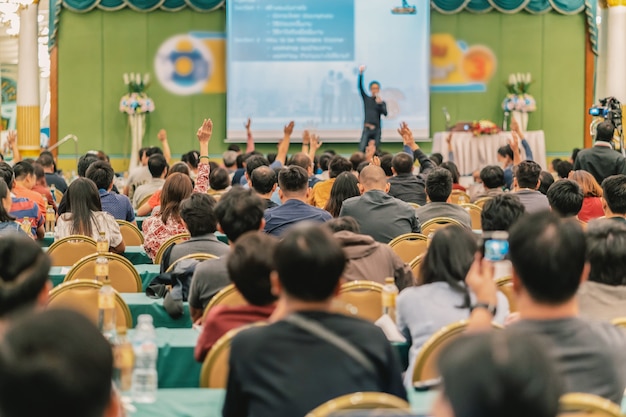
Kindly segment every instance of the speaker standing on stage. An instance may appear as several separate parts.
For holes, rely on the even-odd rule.
[[[360,150],[364,152],[370,140],[375,140],[376,148],[380,148],[381,132],[381,114],[387,116],[387,111],[386,104],[379,95],[380,89],[380,84],[376,81],[372,81],[369,85],[369,89],[372,95],[370,97],[365,91],[363,85],[363,74],[365,70],[365,66],[360,66],[358,80],[359,88],[364,104],[364,126],[360,142]]]

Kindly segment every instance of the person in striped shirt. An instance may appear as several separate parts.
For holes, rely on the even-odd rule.
[[[41,212],[36,202],[33,201],[26,198],[20,198],[12,194],[12,202],[10,210],[10,215],[16,218],[16,221],[21,224],[27,216],[31,224],[31,234],[33,238],[42,239],[45,233],[44,227],[45,221],[45,213]],[[6,162],[0,162],[0,178],[3,178],[11,190],[12,190],[15,185],[15,178],[13,170]]]

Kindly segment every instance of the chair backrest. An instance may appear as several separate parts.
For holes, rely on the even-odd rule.
[[[626,317],[621,317],[617,318],[616,317],[613,321],[612,319],[612,323],[614,326],[626,329]]]
[[[127,293],[142,292],[142,281],[140,276],[132,263],[127,259],[120,255],[112,253],[96,254],[86,256],[73,265],[65,277],[64,282],[80,279],[95,279],[95,273],[96,259],[99,257],[104,257],[108,259],[109,263],[109,277],[113,288],[120,293]]]
[[[411,202],[408,202],[407,204],[415,209],[417,209],[421,207],[419,204]]]
[[[496,284],[499,291],[503,293],[507,299],[509,304],[509,311],[512,313],[518,311],[517,306],[517,302],[513,287],[512,278],[509,276],[503,277],[496,280]]]
[[[582,393],[569,393],[562,396],[559,401],[559,405],[560,411],[558,417],[572,417],[576,416],[595,417],[623,417],[620,406],[607,399],[592,394]]]
[[[383,285],[379,283],[371,281],[352,281],[342,285],[334,302],[334,310],[339,313],[350,315],[355,315],[359,317],[373,322],[382,316],[382,293]]]
[[[94,324],[98,325],[98,293],[103,284],[94,280],[74,280],[72,281],[63,283],[50,291],[48,305],[49,308],[65,308],[80,312],[90,319]],[[130,309],[118,292],[115,293],[116,307],[116,317],[117,325],[132,328],[133,324]]]
[[[470,216],[471,221],[472,229],[477,230],[482,230],[482,223],[481,218],[482,208],[474,204],[467,203],[465,204],[461,204],[462,207],[467,210]]]
[[[465,332],[468,322],[466,321],[460,321],[444,327],[431,336],[424,344],[416,357],[412,380],[413,383],[426,381],[438,378],[439,374],[437,367],[437,361],[441,350],[453,340]],[[494,323],[493,327],[497,329],[502,329],[502,327]]]
[[[90,237],[79,235],[71,235],[56,241],[49,246],[47,253],[50,257],[52,262],[52,266],[70,266],[74,264],[84,257],[97,252],[97,245],[95,240]]]
[[[218,259],[218,257],[214,255],[203,253],[194,253],[182,257],[178,259],[173,263],[169,266],[166,272],[170,272],[174,269],[176,264],[182,261],[190,259],[193,259],[201,262],[206,260],[213,259]]]
[[[160,264],[162,260],[164,254],[167,249],[168,248],[173,245],[190,239],[191,237],[189,233],[182,233],[173,236],[169,238],[161,245],[156,254],[154,260],[153,264]]]
[[[141,231],[133,224],[127,221],[118,219],[117,222],[119,225],[123,240],[126,246],[139,246],[143,245],[144,241],[144,237]]]
[[[461,190],[452,190],[451,194],[450,195],[450,202],[454,204],[460,204],[469,203],[470,201],[470,196],[465,192]]]
[[[239,306],[248,305],[248,303],[245,299],[233,284],[229,284],[213,296],[207,305],[205,309],[203,314],[203,318],[207,316],[208,311],[212,308],[219,305],[228,306]]]
[[[420,255],[416,257],[409,263],[409,265],[413,273],[415,279],[417,279],[418,278],[421,265],[422,261],[423,261],[424,255]]]
[[[398,256],[406,263],[410,262],[418,256],[422,254],[426,251],[428,244],[428,239],[426,235],[418,233],[408,233],[399,236],[390,241],[389,245]]]
[[[440,229],[451,225],[455,225],[462,226],[462,224],[456,220],[451,218],[443,217],[438,217],[425,221],[421,226],[423,235],[428,236],[433,233]]]
[[[231,342],[236,334],[245,329],[256,326],[266,325],[268,323],[262,322],[254,323],[230,330],[219,339],[208,352],[202,365],[199,384],[201,388],[216,388],[224,389],[227,385],[229,369],[229,361]]]
[[[482,209],[484,208],[485,203],[492,199],[494,197],[484,197],[477,199],[474,203],[474,204]]]
[[[61,201],[63,197],[64,193],[59,190],[55,188],[54,194],[54,198],[57,204],[58,205]]]
[[[358,392],[356,393],[348,394],[328,401],[317,407],[313,410],[307,413],[305,417],[327,417],[338,411],[345,410],[391,409],[401,411],[393,415],[411,415],[411,407],[409,403],[400,398],[387,393],[373,392]]]
[[[138,206],[137,206],[138,208],[141,207],[145,204],[152,198],[153,194],[150,194],[140,200]]]

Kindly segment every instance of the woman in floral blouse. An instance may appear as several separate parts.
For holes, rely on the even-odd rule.
[[[197,134],[200,146],[200,160],[195,188],[193,188],[189,176],[179,173],[170,175],[164,184],[161,194],[160,207],[148,218],[144,221],[142,226],[144,237],[144,249],[150,258],[154,259],[158,250],[165,241],[174,235],[188,232],[180,217],[179,208],[180,202],[190,196],[193,192],[206,193],[208,186],[208,181],[210,170],[209,166],[208,147],[212,132],[213,124],[211,119],[205,119]]]

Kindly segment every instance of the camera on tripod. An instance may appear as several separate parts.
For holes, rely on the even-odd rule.
[[[590,124],[591,136],[595,136],[597,124],[602,121],[611,121],[616,131],[616,136],[612,142],[615,149],[621,151],[624,155],[626,152],[624,145],[622,119],[622,104],[614,97],[607,97],[599,100],[600,105],[592,106],[589,110],[589,114],[597,118]]]

